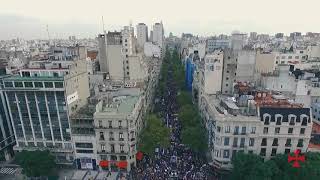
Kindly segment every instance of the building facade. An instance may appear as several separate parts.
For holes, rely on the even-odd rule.
[[[140,47],[144,47],[144,45],[148,40],[148,29],[147,25],[143,23],[139,23],[136,28],[137,28],[137,42]]]
[[[63,68],[61,63],[47,63],[61,68],[56,69],[47,67],[43,64],[40,69],[26,69],[20,70],[20,75],[15,75],[3,78],[3,86],[1,90],[4,94],[15,137],[17,143],[14,147],[15,151],[43,149],[48,149],[55,154],[58,163],[73,163],[73,149],[71,137],[71,131],[69,121],[69,115],[74,111],[86,104],[86,100],[89,96],[89,86],[85,59],[81,60],[69,61],[68,68]]]

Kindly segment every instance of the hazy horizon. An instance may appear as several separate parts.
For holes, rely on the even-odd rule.
[[[274,0],[264,1],[267,3],[259,3],[255,0],[241,0],[243,1],[229,0],[220,1],[214,0],[200,0],[191,2],[178,0],[173,1],[165,0],[160,1],[140,0],[121,1],[101,0],[92,0],[84,3],[80,1],[72,0],[65,1],[61,0],[50,1],[48,0],[31,0],[27,1],[12,0],[1,2],[0,13],[0,40],[4,40],[16,38],[33,39],[48,39],[46,27],[48,25],[51,38],[66,38],[72,34],[79,38],[93,38],[98,34],[102,32],[102,22],[101,17],[104,16],[105,30],[110,31],[119,30],[131,21],[134,27],[138,23],[143,22],[148,25],[149,31],[153,23],[162,21],[164,25],[166,35],[172,32],[176,35],[183,33],[191,33],[196,35],[205,36],[224,34],[229,34],[234,30],[238,30],[241,32],[255,32],[273,35],[278,32],[282,32],[288,34],[291,32],[320,32],[320,24],[313,21],[317,15],[317,8],[320,3],[315,0],[305,0],[301,6],[301,1],[293,0],[282,0],[281,2]]]

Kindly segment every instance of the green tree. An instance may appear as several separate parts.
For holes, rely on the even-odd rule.
[[[38,151],[23,151],[18,153],[15,158],[16,163],[20,165],[22,167],[23,171],[22,171],[26,176],[31,177],[43,177],[52,176],[54,172],[55,166],[56,168],[55,157],[48,151],[42,151],[36,150]]]
[[[313,153],[309,152],[305,154],[306,160],[305,162],[300,162],[300,168],[293,168],[292,163],[288,163],[288,156],[285,154],[280,154],[267,161],[263,162],[262,158],[260,156],[251,154],[237,153],[235,157],[234,156],[232,161],[233,167],[231,174],[231,179],[238,180],[299,180],[303,179],[310,180],[316,180],[320,179],[320,153]],[[293,153],[290,154],[293,156]]]
[[[182,137],[182,143],[185,144],[193,150],[193,151],[198,152],[205,152],[207,149],[207,138],[206,138],[204,130],[199,126],[196,126],[192,127],[184,128],[181,135]]]
[[[191,105],[192,103],[191,94],[189,92],[185,91],[181,91],[178,95],[177,98],[177,102],[180,107],[184,106],[182,105],[188,105],[186,104]]]
[[[154,115],[148,115],[146,118],[146,126],[142,131],[140,137],[141,135],[141,142],[139,146],[140,151],[141,151],[149,155],[153,154],[156,147],[161,147],[165,148],[169,147],[170,143],[170,129],[164,126],[160,119],[158,118]]]

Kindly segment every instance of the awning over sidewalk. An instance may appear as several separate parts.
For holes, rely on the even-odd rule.
[[[102,167],[108,167],[109,163],[107,160],[103,160],[101,161],[100,161],[99,165]]]

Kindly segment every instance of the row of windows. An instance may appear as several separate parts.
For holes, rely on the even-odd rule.
[[[235,135],[240,134],[240,128],[239,126],[235,126],[233,132]],[[241,126],[241,134],[245,134],[247,133],[247,129],[244,125],[242,128]],[[226,133],[230,133],[230,126],[225,126],[224,128],[224,132]],[[256,127],[251,127],[250,133],[253,134],[255,134],[256,131]],[[223,128],[219,126],[217,126],[217,132],[222,132],[222,130]]]
[[[295,125],[295,123],[303,123],[300,125],[306,126],[308,122],[309,124],[311,121],[311,120],[308,116],[304,114],[299,117],[299,118],[295,115],[291,114],[286,118],[284,117],[280,114],[276,114],[274,118],[271,118],[271,115],[270,115],[266,113],[263,116],[263,120],[265,125],[269,125],[271,121],[272,122],[276,122],[276,125],[280,125],[285,122],[289,122],[289,125]]]
[[[10,87],[21,88],[19,87],[24,88],[24,87],[27,88],[44,88],[42,87],[49,88],[54,88],[52,87],[59,88],[63,88],[63,82],[53,82],[55,83],[51,82],[22,82],[17,81],[13,82],[4,82],[5,87],[10,88]]]
[[[280,134],[281,127],[280,129],[280,127],[276,127],[274,132],[276,133],[274,134]],[[263,134],[268,134],[269,128],[270,127],[264,127],[263,132]],[[300,128],[300,133],[301,135],[305,134],[305,128]],[[288,129],[287,133],[290,134],[294,133],[293,132],[293,128],[288,128]]]
[[[124,141],[125,140],[123,132],[119,132],[118,140],[120,141]],[[109,132],[109,141],[113,141],[115,140],[114,138],[114,134],[116,133],[112,132]],[[105,140],[105,137],[104,132],[100,132],[100,136],[99,140]],[[133,140],[134,138],[134,132],[129,133],[131,134],[131,139],[129,140]]]

